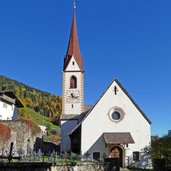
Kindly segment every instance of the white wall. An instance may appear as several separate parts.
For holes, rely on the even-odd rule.
[[[0,101],[0,120],[9,120],[16,119],[18,115],[18,111],[16,107],[12,104],[9,104],[2,101]]]
[[[83,154],[90,150],[94,149],[101,150],[101,154],[105,152],[103,148],[100,147],[104,145],[104,144],[97,143],[99,138],[101,137],[104,132],[130,132],[134,141],[135,141],[135,144],[130,144],[126,152],[127,156],[132,155],[133,151],[140,151],[146,146],[150,144],[151,135],[150,130],[150,125],[147,121],[137,109],[127,96],[117,84],[118,83],[114,82],[112,84],[104,95],[84,121],[82,124],[82,138],[81,142],[82,142],[81,146],[82,154]],[[111,108],[116,106],[122,108],[125,113],[125,116],[122,121],[118,122],[119,123],[113,122],[108,118],[108,113]],[[117,86],[118,91],[116,96],[114,93],[114,86]],[[105,143],[102,140],[101,143]]]
[[[74,55],[73,55],[65,71],[80,71],[80,69],[74,57]],[[73,64],[74,61],[74,66]]]
[[[68,73],[64,73],[63,88],[63,101],[64,99],[63,112],[65,114],[79,114],[83,112],[83,94],[84,96],[83,88],[83,84],[82,79],[83,81],[82,77],[83,79],[83,73],[79,72],[66,72]],[[78,90],[79,92],[80,97],[80,101],[76,103],[70,103],[67,102],[67,91],[70,90]],[[77,80],[77,88],[75,89],[70,89],[70,79],[72,75],[76,76]],[[72,109],[72,104],[75,106]]]
[[[39,126],[41,130],[43,135],[45,135],[47,131],[47,129],[46,131],[47,127],[42,125],[37,125]]]
[[[80,71],[80,70],[73,56],[68,65],[67,69],[64,71],[72,71],[70,72],[63,72],[63,114],[77,114],[77,115],[83,112],[84,106],[84,73]],[[68,103],[67,100],[67,91],[69,90],[75,90],[79,91],[80,101],[75,103]],[[70,89],[70,77],[74,75],[77,79],[77,88],[75,89]],[[75,63],[73,66],[73,62]],[[72,107],[73,104],[73,109]]]

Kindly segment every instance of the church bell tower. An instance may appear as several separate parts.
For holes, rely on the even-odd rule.
[[[71,141],[69,135],[72,130],[77,126],[79,118],[79,115],[84,112],[84,71],[83,62],[80,51],[79,47],[77,31],[76,22],[76,9],[75,0],[74,3],[74,10],[71,29],[66,55],[64,59],[63,71],[63,75],[62,96],[62,114],[60,118],[61,130],[61,152],[67,152],[71,151]]]
[[[62,110],[62,114],[67,115],[78,115],[84,111],[84,72],[83,61],[80,52],[78,39],[76,21],[76,7],[74,4],[74,11],[71,29],[68,46],[65,58],[64,57],[63,76],[63,85],[62,87],[63,91],[62,100],[63,98]]]

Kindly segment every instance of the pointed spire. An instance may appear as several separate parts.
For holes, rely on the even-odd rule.
[[[78,65],[82,71],[84,70],[83,67],[83,63],[82,58],[80,52],[78,38],[77,32],[76,21],[76,1],[74,0],[74,10],[72,23],[70,35],[67,51],[66,56],[64,62],[64,70],[66,69],[72,56],[74,55],[74,57],[76,61],[78,64]]]

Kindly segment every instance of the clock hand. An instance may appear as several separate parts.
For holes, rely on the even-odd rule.
[[[71,94],[71,98],[78,99],[79,97],[80,96],[75,96],[72,92]]]
[[[73,92],[72,94],[71,92],[71,97],[74,98]]]

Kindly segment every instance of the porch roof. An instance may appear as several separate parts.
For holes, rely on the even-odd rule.
[[[103,136],[106,144],[133,144],[134,142],[134,141],[130,133],[128,132],[118,132],[116,133],[103,133]]]

